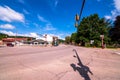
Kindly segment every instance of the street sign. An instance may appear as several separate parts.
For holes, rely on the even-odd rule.
[[[93,44],[94,42],[94,40],[90,40],[90,44]]]
[[[101,38],[104,38],[104,35],[100,35]]]

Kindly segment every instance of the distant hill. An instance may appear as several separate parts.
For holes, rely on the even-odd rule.
[[[9,36],[6,34],[0,33],[0,40],[2,40],[2,38],[5,38]]]
[[[36,39],[32,37],[20,36],[10,36],[6,34],[2,33],[0,33],[0,40],[2,40],[2,38],[28,38],[29,41],[31,38],[34,39]]]

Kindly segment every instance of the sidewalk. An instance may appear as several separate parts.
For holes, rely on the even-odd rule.
[[[2,47],[6,47],[6,45],[0,45],[0,49]]]

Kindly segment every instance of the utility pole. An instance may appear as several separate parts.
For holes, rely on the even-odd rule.
[[[75,27],[78,27],[80,19],[81,19],[82,12],[85,4],[85,0],[83,0],[82,7],[81,8],[79,16],[77,13],[75,17],[76,22],[75,23]]]
[[[80,14],[78,15],[77,13],[75,16],[75,27],[77,28],[79,26],[82,13],[85,3],[85,0],[83,0],[81,10],[80,9]]]
[[[101,41],[101,46],[103,50],[104,48],[104,35],[100,35]]]

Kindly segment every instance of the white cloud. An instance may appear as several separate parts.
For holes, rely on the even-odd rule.
[[[10,24],[3,24],[5,25],[0,25],[0,28],[5,29],[14,29],[16,27]]]
[[[120,11],[120,0],[114,0],[114,3],[116,10]]]
[[[111,19],[111,16],[106,15],[105,18],[106,19]]]
[[[33,32],[31,33],[27,36],[34,37],[35,37],[35,38],[40,36],[36,33]]]
[[[102,0],[97,0],[99,2]]]
[[[57,29],[53,27],[52,24],[48,23],[48,25],[47,23],[44,29],[46,31],[55,30]]]
[[[66,35],[67,36],[70,36],[71,34],[72,33],[67,34],[69,33],[58,33],[57,35],[59,39],[65,40]]]
[[[22,34],[22,36],[34,37],[35,38],[40,39],[44,39],[43,35],[44,37],[45,35],[40,34],[33,32],[26,34]]]
[[[33,32],[30,33],[26,34],[17,34],[20,36],[25,36],[30,37],[34,37],[35,38],[40,36]]]
[[[48,5],[50,6],[51,10],[56,11],[56,7],[57,7],[60,1],[61,0],[48,0]]]
[[[55,8],[58,4],[58,0],[56,0],[55,3]]]
[[[60,39],[64,39],[62,36],[65,34],[59,34],[55,33],[57,34],[50,34],[51,36],[55,36],[59,38]]]
[[[24,15],[18,12],[17,12],[9,7],[7,6],[3,6],[5,7],[0,6],[0,20],[4,21],[11,22],[15,21],[24,22]]]
[[[39,15],[38,14],[38,19],[43,22],[48,22],[45,18]]]
[[[10,36],[17,36],[15,35],[20,36],[25,36],[30,37],[39,38],[40,37],[37,33],[33,32],[26,34],[21,34],[12,32],[12,31],[0,30],[0,33],[8,34]]]
[[[0,30],[1,33],[8,34],[10,36],[17,36],[15,35],[20,36],[33,37],[38,39],[42,39],[45,40],[45,38],[38,34],[34,32],[29,33],[25,34],[21,34],[12,32],[13,31]],[[63,39],[64,41],[65,37],[66,36],[71,34],[63,33],[53,33],[55,34],[51,33],[53,34],[49,33],[51,34],[47,33],[47,37],[48,39],[46,40],[50,41],[52,38],[52,36],[55,36],[59,38],[59,39]],[[44,37],[46,34],[43,34]]]
[[[112,10],[114,11],[111,11],[113,22],[115,20],[116,16],[120,15],[120,11],[116,10]]]
[[[34,23],[32,24],[36,27],[42,27],[36,23]]]
[[[19,0],[17,1],[23,4],[25,4],[25,1],[23,0]]]
[[[0,30],[1,33],[8,34],[10,36],[15,36],[17,34],[12,32],[12,31]]]
[[[26,14],[30,14],[27,10],[23,9],[23,12]]]
[[[46,23],[45,28],[44,26],[43,30],[46,31],[56,30],[56,28],[54,28],[52,24],[50,23],[52,22],[50,22],[43,17],[39,15],[38,14],[38,19],[41,21]],[[36,26],[39,26],[35,24],[33,24]],[[40,25],[40,27],[41,27],[41,26]]]
[[[111,17],[110,15],[106,15],[105,18],[108,19],[106,18],[111,18],[112,22],[113,21],[115,20],[116,16],[120,15],[120,1],[118,0],[113,0],[115,9],[114,8],[111,12]]]
[[[71,33],[60,32],[56,32],[54,33],[46,33],[50,36],[55,36],[59,38],[60,39],[66,40],[65,39],[65,37],[69,35],[70,37]]]

